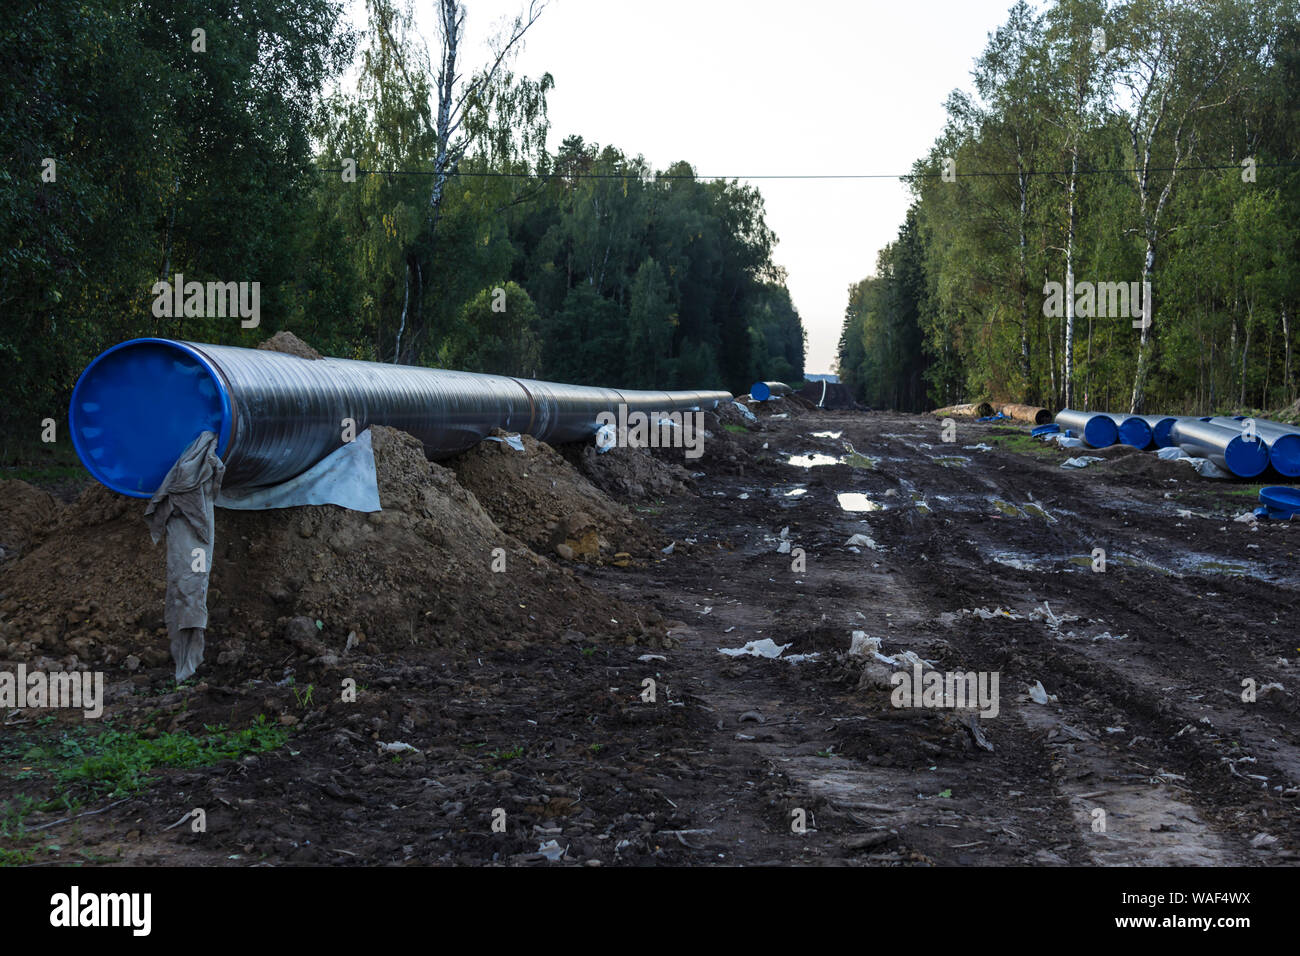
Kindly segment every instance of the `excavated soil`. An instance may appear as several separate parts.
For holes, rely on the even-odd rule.
[[[492,437],[448,462],[462,486],[469,490],[502,530],[528,544],[536,553],[583,563],[628,562],[634,557],[644,559],[667,543],[622,505],[595,486],[547,444],[524,434],[512,439],[524,445],[521,452],[504,440],[506,434],[497,428]],[[647,457],[628,452],[626,457],[646,462]]]
[[[386,516],[377,521],[330,508],[221,515],[212,642],[227,648],[180,689],[171,680],[161,628],[161,554],[150,546],[137,503],[89,490],[43,539],[0,567],[4,666],[72,655],[105,671],[115,727],[241,726],[261,714],[293,728],[286,747],[199,770],[161,770],[145,792],[42,831],[41,863],[658,865],[662,864],[1031,865],[1294,864],[1300,857],[1300,653],[1293,623],[1299,579],[1295,525],[1233,520],[1254,507],[1256,486],[1200,479],[1189,467],[1114,450],[1084,470],[1061,469],[1068,452],[999,444],[1028,430],[960,422],[952,445],[927,416],[800,410],[796,418],[764,418],[747,433],[715,429],[702,459],[684,462],[698,494],[668,494],[648,505],[614,494],[671,547],[642,561],[556,567],[498,525],[536,531],[535,518],[482,507],[447,468],[425,464],[401,435],[376,442]],[[942,671],[980,672],[1000,679],[997,716],[895,706],[878,659],[848,653],[855,630],[886,655],[914,654]],[[51,783],[18,777],[13,760],[0,775],[0,801]],[[780,659],[719,654],[767,638],[787,647]],[[172,825],[195,805],[207,809],[207,833]],[[491,547],[507,549],[509,572],[488,572]],[[340,700],[336,688],[349,675],[361,689],[355,704]],[[548,501],[545,487],[516,490],[525,507]],[[31,714],[13,712],[5,725],[32,731]],[[305,706],[286,682],[318,688]],[[83,721],[63,713],[46,734]],[[650,622],[667,621],[668,647]],[[29,827],[60,819],[35,812]],[[345,652],[350,631],[366,640]]]

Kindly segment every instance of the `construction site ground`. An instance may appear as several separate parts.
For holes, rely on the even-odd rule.
[[[328,508],[220,517],[208,659],[194,679],[175,685],[162,626],[162,553],[148,542],[142,503],[88,489],[72,504],[11,483],[4,496],[8,555],[0,566],[0,668],[81,665],[105,672],[108,704],[99,722],[69,712],[4,711],[0,744],[0,845],[13,865],[791,865],[1293,865],[1300,856],[1300,637],[1295,628],[1300,530],[1290,523],[1234,521],[1254,508],[1257,485],[1201,479],[1187,465],[1117,448],[1082,470],[1060,467],[1069,454],[1030,441],[1027,426],[959,422],[947,436],[933,416],[814,410],[786,399],[752,426],[717,422],[698,462],[666,448],[654,457],[673,466],[671,482],[626,484],[602,476],[583,449],[546,450],[546,487],[524,493],[533,471],[515,470],[521,508],[541,509],[568,469],[579,494],[609,496],[587,514],[494,521],[445,467],[433,466],[434,483],[374,520]],[[63,773],[107,730],[144,741],[248,727],[258,721],[282,735],[271,748],[191,767],[160,762],[133,786],[108,789]],[[998,675],[999,712],[986,718],[940,707],[896,707],[876,656],[848,653],[857,630],[889,657],[910,651],[940,671]],[[777,659],[719,653],[767,638],[789,647]],[[465,459],[463,473],[489,495],[491,466]],[[399,532],[410,537],[380,553],[368,541]],[[115,578],[97,566],[122,554]]]

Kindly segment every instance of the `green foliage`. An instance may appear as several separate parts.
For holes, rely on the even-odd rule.
[[[1041,13],[1017,2],[975,66],[973,93],[952,93],[945,128],[913,171],[915,201],[895,243],[882,252],[875,276],[851,286],[839,351],[840,376],[869,404],[911,408],[985,399],[1122,410],[1201,413],[1247,406],[1280,410],[1298,399],[1295,315],[1300,302],[1300,75],[1300,8],[1294,0],[1185,5],[1166,0],[1052,0]],[[1076,283],[1152,283],[1154,314],[1146,337],[1132,327],[1131,317],[1045,315],[1045,282],[1067,283],[1067,263]],[[1257,162],[1256,182],[1244,182],[1240,163],[1245,156]],[[940,175],[949,157],[955,162],[955,182]],[[1105,50],[1092,48],[1096,29],[1106,31]],[[926,388],[916,391],[918,369]]]
[[[263,714],[250,727],[233,732],[219,725],[205,726],[203,735],[193,735],[186,731],[162,733],[152,738],[143,737],[138,731],[108,729],[87,741],[66,737],[58,755],[61,764],[55,773],[61,784],[81,783],[93,792],[109,797],[123,796],[144,789],[151,781],[148,774],[159,767],[191,768],[209,765],[249,753],[257,753],[276,749],[288,739],[288,728],[268,722]]]
[[[456,96],[465,95],[452,143],[438,125],[440,89],[408,3],[367,0],[364,43],[345,30],[342,0],[151,0],[132,8],[109,0],[13,0],[0,30],[0,135],[8,149],[0,177],[0,359],[6,371],[5,440],[34,436],[43,417],[62,418],[77,376],[94,354],[128,337],[154,335],[250,346],[287,327],[325,354],[380,361],[404,361],[627,387],[746,387],[752,379],[802,376],[804,331],[770,255],[774,244],[757,190],[732,182],[699,182],[684,162],[659,179],[643,159],[572,137],[550,153],[546,102],[553,78],[516,75],[507,56],[496,70],[458,64]],[[235,319],[153,316],[153,285],[178,273],[190,280],[260,282],[262,325],[245,331]],[[193,51],[191,29],[206,29],[206,52]],[[356,86],[330,92],[352,63]],[[56,160],[56,182],[42,182],[42,161]],[[344,181],[345,161],[356,161],[356,182]],[[506,310],[493,309],[497,288],[505,290]]]

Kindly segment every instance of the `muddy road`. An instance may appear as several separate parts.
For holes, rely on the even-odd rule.
[[[178,690],[163,659],[148,659],[110,695],[110,713],[124,724],[168,731],[267,718],[290,731],[284,746],[197,769],[161,768],[143,791],[30,813],[8,839],[34,862],[243,866],[252,864],[671,865],[1293,865],[1300,857],[1300,670],[1298,530],[1288,524],[1234,521],[1255,505],[1250,486],[1201,480],[1188,466],[1121,449],[1079,472],[1059,467],[1066,454],[1029,443],[1026,429],[961,422],[951,444],[928,416],[795,410],[744,434],[728,429],[729,457],[699,463],[693,490],[633,506],[671,552],[575,569],[573,577],[609,599],[614,633],[636,619],[633,633],[613,639],[552,621],[540,637],[469,634],[469,641],[388,643],[345,664],[296,652],[211,664]],[[926,670],[997,677],[996,707],[895,706],[893,676],[920,660]],[[32,763],[29,750],[72,719],[39,729],[24,715],[9,714],[4,732],[25,740],[2,755],[9,771]],[[778,658],[720,654],[766,639],[787,646]],[[331,699],[345,676],[359,687],[356,703]],[[43,782],[6,777],[6,800]],[[203,833],[184,821],[193,808],[204,808]]]

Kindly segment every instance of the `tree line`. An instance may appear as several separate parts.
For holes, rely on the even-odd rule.
[[[79,371],[105,346],[142,334],[250,346],[280,328],[291,329],[324,354],[627,387],[724,387],[741,392],[756,378],[802,379],[806,335],[771,253],[775,244],[758,191],[734,181],[702,181],[684,161],[657,172],[641,157],[572,136],[551,151],[546,106],[553,78],[517,75],[513,65],[525,33],[543,12],[536,0],[499,34],[485,63],[469,63],[465,50],[465,5],[446,0],[434,3],[438,33],[426,44],[402,0],[366,0],[364,29],[350,30],[338,0],[13,0],[0,15],[0,134],[9,155],[0,170],[0,358],[6,370],[4,427],[33,432],[47,415],[60,419]],[[178,274],[188,281],[259,282],[261,324],[254,330],[229,317],[153,314],[154,286]]]
[[[838,354],[840,375],[869,404],[915,409],[975,398],[1154,413],[1281,408],[1297,401],[1296,311],[1300,301],[1300,10],[1294,0],[1130,0],[1053,0],[1040,12],[1019,1],[990,39],[973,72],[973,90],[951,93],[944,130],[907,179],[914,199],[896,240],[881,251],[874,275],[850,287]]]

